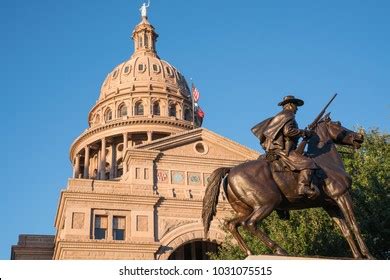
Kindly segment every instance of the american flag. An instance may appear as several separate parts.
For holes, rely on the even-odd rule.
[[[200,94],[198,90],[194,85],[193,83],[192,88],[192,93],[194,102],[197,102],[199,100]]]

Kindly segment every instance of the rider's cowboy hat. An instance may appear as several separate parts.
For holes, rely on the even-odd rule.
[[[283,97],[283,101],[280,102],[279,101],[278,106],[284,106],[285,104],[292,103],[296,104],[298,106],[302,106],[304,103],[304,101],[300,99],[293,97],[295,96],[290,95]]]

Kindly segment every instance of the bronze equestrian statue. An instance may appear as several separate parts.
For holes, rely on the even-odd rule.
[[[260,144],[263,146],[269,158],[271,156],[275,159],[279,159],[282,164],[291,171],[296,171],[299,173],[298,178],[298,194],[304,196],[311,198],[313,198],[319,195],[319,191],[317,187],[311,183],[313,171],[319,168],[312,159],[295,151],[297,148],[299,137],[308,138],[311,134],[311,130],[299,130],[295,117],[298,107],[304,104],[303,100],[295,98],[294,96],[286,96],[277,106],[283,106],[283,110],[274,117],[264,121],[252,128],[252,132],[260,139]]]
[[[298,106],[303,105],[303,101],[292,96],[287,96],[278,104],[283,107],[283,111],[255,126],[252,130],[266,151],[266,155],[256,160],[249,161],[230,168],[218,168],[211,175],[205,193],[203,204],[202,216],[205,233],[207,237],[211,221],[216,212],[221,183],[231,208],[237,213],[236,217],[225,222],[225,226],[233,235],[241,249],[248,255],[252,254],[239,233],[238,227],[242,226],[258,238],[277,255],[287,255],[286,251],[275,242],[269,238],[267,234],[257,227],[257,223],[261,222],[275,210],[280,214],[293,210],[321,207],[326,211],[338,226],[349,244],[354,258],[362,258],[373,259],[362,237],[353,211],[351,197],[349,191],[352,183],[351,178],[346,172],[341,158],[336,149],[335,144],[349,146],[359,149],[364,139],[362,135],[345,128],[338,122],[332,121],[328,114],[323,116],[328,104],[314,122],[309,126],[309,130],[300,130],[295,120],[295,115]],[[297,148],[299,136],[305,138]],[[308,144],[307,152],[303,153],[306,142]]]

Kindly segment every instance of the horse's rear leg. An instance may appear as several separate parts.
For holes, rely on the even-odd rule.
[[[244,225],[249,231],[260,239],[263,243],[265,245],[275,253],[275,254],[280,255],[288,255],[288,253],[275,242],[269,238],[269,236],[261,230],[256,228],[257,223],[269,216],[272,211],[274,210],[274,206],[272,205],[262,205],[264,206],[259,206],[254,208],[254,210],[247,220],[246,220]]]
[[[357,247],[350,230],[343,215],[338,207],[329,207],[325,208],[326,211],[337,225],[340,229],[343,235],[347,241],[351,249],[354,258],[359,259],[363,258],[362,257]]]
[[[238,228],[243,222],[243,221],[247,219],[247,217],[245,216],[241,216],[232,219],[225,222],[225,226],[237,241],[240,247],[243,251],[245,253],[248,255],[252,255],[252,253],[243,240],[243,239],[239,232],[238,233]]]
[[[363,255],[364,256],[369,259],[374,259],[374,258],[370,253],[361,235],[354,213],[352,205],[352,200],[350,195],[347,191],[346,193],[337,198],[336,201],[340,208],[349,225],[350,225],[356,239],[358,243],[360,250]]]

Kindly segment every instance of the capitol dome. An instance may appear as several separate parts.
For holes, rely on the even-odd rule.
[[[174,67],[167,62],[159,58],[156,51],[155,46],[158,35],[155,33],[154,28],[148,21],[146,17],[143,17],[141,23],[138,24],[133,32],[132,37],[134,41],[134,52],[130,59],[116,66],[107,76],[102,85],[99,98],[96,104],[89,114],[89,125],[93,126],[101,124],[116,117],[123,117],[122,113],[114,114],[113,110],[117,111],[122,109],[117,106],[109,106],[109,111],[105,113],[105,105],[114,99],[117,104],[121,99],[126,107],[134,110],[126,110],[126,116],[137,116],[141,115],[148,116],[152,115],[169,116],[173,116],[183,120],[191,121],[191,109],[192,111],[190,92],[188,85],[183,75]],[[134,99],[137,98],[142,101],[144,109],[142,115],[135,107]]]
[[[149,86],[149,88],[168,89],[169,91],[185,98],[190,98],[188,86],[184,77],[178,70],[167,62],[155,56],[145,55],[145,56],[137,55],[132,57],[128,60],[115,67],[107,76],[102,86],[99,101],[109,98],[117,93],[118,90],[124,89],[129,87],[135,90],[138,87],[144,87],[146,82]]]
[[[188,99],[190,94],[187,83],[183,75],[174,67],[167,62],[159,58],[155,50],[155,42],[158,36],[154,31],[153,26],[148,22],[146,17],[143,17],[141,23],[136,26],[132,37],[134,41],[135,51],[131,58],[117,66],[108,74],[101,88],[100,101],[113,96],[119,91],[130,87],[134,92],[138,88],[142,88],[146,85],[151,89],[167,90],[169,92]],[[151,42],[150,46],[147,42]]]
[[[124,152],[128,147],[136,146],[194,128],[193,115],[193,109],[190,90],[184,76],[173,66],[159,57],[156,51],[156,41],[158,36],[153,27],[149,22],[146,16],[142,16],[142,20],[135,28],[132,34],[132,38],[134,42],[134,52],[129,59],[115,67],[107,75],[101,87],[99,98],[89,113],[88,118],[88,127],[73,143],[70,150],[70,157],[74,167],[74,177],[79,178],[113,179],[118,177],[125,171],[126,167],[122,167]]]

